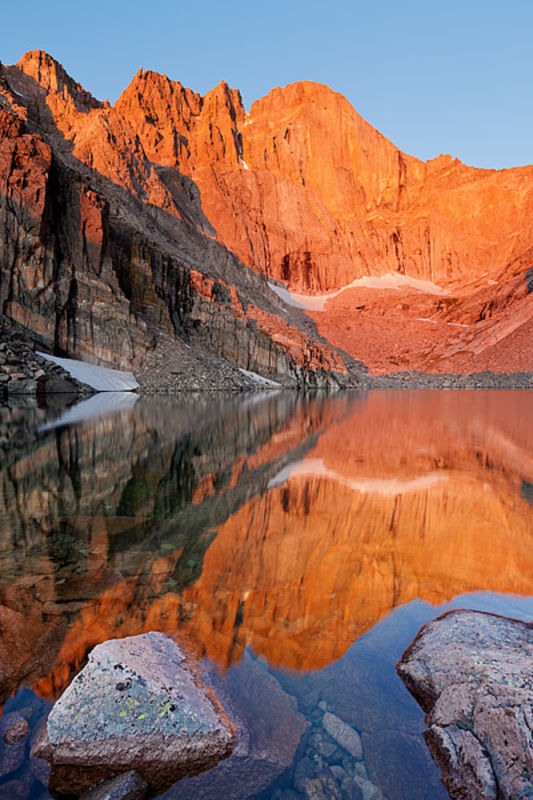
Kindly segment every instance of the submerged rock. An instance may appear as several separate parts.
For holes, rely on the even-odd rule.
[[[162,790],[184,775],[192,775],[209,768],[230,754],[233,744],[233,729],[220,705],[210,690],[203,687],[196,672],[181,647],[163,634],[149,633],[143,635],[105,642],[91,652],[87,666],[80,672],[52,709],[44,732],[34,749],[34,755],[48,760],[52,765],[50,784],[56,794],[81,793],[108,778],[133,769],[140,773],[152,792]]]
[[[524,800],[533,796],[533,624],[481,612],[459,610],[446,613],[423,627],[398,664],[397,669],[407,687],[427,713],[425,739],[441,770],[443,781],[451,796],[460,800]]]
[[[358,761],[362,759],[362,746],[359,734],[350,726],[338,717],[330,712],[325,712],[323,719],[323,727],[338,744]]]
[[[104,782],[96,787],[89,790],[81,796],[80,800],[145,800],[148,793],[148,786],[142,777],[135,771],[130,771]]]
[[[28,735],[29,729],[28,721],[23,716],[18,716],[16,718],[4,734],[4,742],[7,744],[14,744],[24,739]]]
[[[169,792],[169,800],[242,800],[262,793],[292,766],[298,747],[308,724],[298,709],[296,700],[284,691],[275,677],[268,672],[267,668],[247,651],[238,666],[227,673],[223,682],[212,676],[216,690],[236,730],[235,746],[230,758],[220,763],[217,767],[194,778],[181,781]]]
[[[23,763],[25,755],[25,738],[29,730],[27,721],[17,712],[9,712],[0,717],[0,778],[1,778],[17,771]]]

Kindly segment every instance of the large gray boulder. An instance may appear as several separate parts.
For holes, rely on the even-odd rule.
[[[423,627],[398,664],[397,669],[407,687],[427,713],[425,739],[441,770],[443,781],[452,798],[463,800],[524,800],[533,798],[533,624],[481,612],[459,610],[446,613]]]
[[[235,734],[222,708],[210,690],[202,686],[197,672],[181,647],[168,637],[156,632],[105,642],[91,652],[87,666],[80,672],[54,706],[48,718],[46,727],[34,750],[35,755],[52,763],[51,788],[56,794],[79,794],[103,780],[129,770],[136,770],[148,784],[151,792],[161,791],[183,776],[192,775],[209,768],[231,753]]]

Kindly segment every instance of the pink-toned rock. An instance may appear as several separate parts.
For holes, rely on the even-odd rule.
[[[120,773],[135,769],[150,786],[151,791],[160,792],[184,775],[193,775],[211,767],[232,753],[234,730],[211,690],[203,687],[192,663],[176,643],[163,634],[149,633],[99,644],[89,655],[89,662],[55,704],[47,720],[45,731],[33,750],[33,755],[48,760],[52,765],[50,784],[58,793],[66,793],[74,787],[78,793]]]
[[[533,744],[531,734],[533,723],[533,624],[481,612],[459,610],[449,612],[424,626],[397,665],[397,670],[408,688],[426,712],[426,741],[442,773],[443,782],[453,798],[460,800],[513,800],[530,798],[533,781]]]

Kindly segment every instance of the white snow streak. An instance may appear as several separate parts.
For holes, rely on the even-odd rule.
[[[255,372],[246,370],[243,368],[239,368],[239,370],[242,374],[260,384],[266,387],[276,388],[280,388],[281,384],[280,383],[266,378]]]
[[[111,391],[115,392],[130,391],[140,388],[132,372],[123,371],[94,365],[76,359],[62,358],[39,352],[36,354],[59,365],[69,373],[72,377],[98,391]]]
[[[301,309],[319,311],[323,311],[328,300],[338,296],[350,288],[364,288],[380,290],[399,290],[409,288],[428,294],[437,295],[449,295],[448,291],[434,283],[394,273],[381,276],[366,276],[355,280],[351,283],[332,293],[319,295],[306,295],[293,292],[268,280],[269,287],[283,300],[288,304]]]
[[[352,479],[326,467],[322,459],[307,459],[284,468],[268,484],[269,489],[281,486],[290,478],[297,477],[316,477],[329,479],[359,493],[373,493],[385,496],[394,496],[410,492],[424,490],[447,478],[439,473],[430,473],[426,475],[404,481],[394,478],[371,478],[363,477]]]

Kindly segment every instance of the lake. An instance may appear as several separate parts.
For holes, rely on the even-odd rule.
[[[70,408],[41,408],[31,402],[0,406],[0,700],[4,714],[18,709],[29,721],[34,741],[52,704],[83,665],[91,648],[104,640],[155,630],[172,635],[186,646],[241,729],[232,756],[213,770],[175,784],[164,798],[292,800],[331,798],[414,800],[448,798],[423,739],[424,715],[395,672],[395,664],[423,624],[451,607],[475,608],[533,620],[533,420],[531,392],[392,392],[308,397],[285,391],[244,397],[139,398],[131,394],[98,395]],[[7,764],[0,745],[0,798],[48,799],[46,763],[30,758],[28,744],[21,763]],[[360,745],[346,747],[330,734],[325,718],[334,716],[349,726]]]

